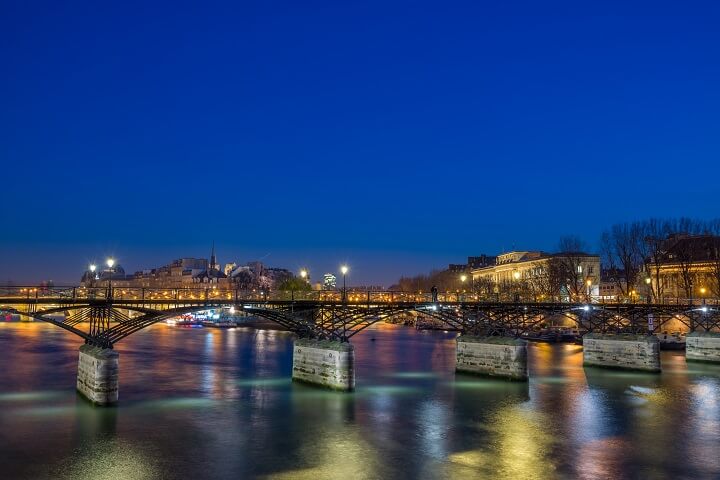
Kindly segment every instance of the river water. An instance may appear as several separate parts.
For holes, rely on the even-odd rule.
[[[120,404],[115,408],[93,408],[74,393],[78,338],[53,326],[39,323],[0,323],[0,478],[107,479],[244,478],[298,479],[549,478],[720,478],[720,366],[686,363],[682,352],[663,352],[661,375],[583,368],[581,346],[536,344],[529,347],[531,381],[520,384],[454,373],[454,333],[419,332],[407,327],[380,324],[352,338],[356,348],[357,390],[347,395],[291,382],[292,334],[278,331],[243,329],[182,329],[157,324],[118,343],[121,365]]]

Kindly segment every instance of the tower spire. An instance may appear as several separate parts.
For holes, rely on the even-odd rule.
[[[219,267],[217,264],[215,252],[215,243],[213,239],[210,261],[210,269],[219,269]]]

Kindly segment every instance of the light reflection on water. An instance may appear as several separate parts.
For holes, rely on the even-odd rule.
[[[2,478],[313,478],[608,478],[720,477],[720,365],[686,364],[681,353],[663,352],[663,374],[657,375],[582,367],[582,349],[574,345],[531,345],[531,381],[524,383],[454,374],[454,334],[383,325],[356,337],[357,390],[349,395],[291,382],[292,335],[277,331],[180,329],[157,325],[118,344],[121,365],[120,406],[107,409],[91,407],[74,393],[78,340],[53,326],[37,324],[0,324],[0,350],[4,373],[0,377],[0,461]]]

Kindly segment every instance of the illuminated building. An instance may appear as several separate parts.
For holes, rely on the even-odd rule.
[[[598,295],[600,275],[600,259],[598,255],[579,252],[553,254],[539,251],[512,251],[497,256],[493,264],[471,270],[472,282],[476,290],[486,290],[482,293],[512,293],[537,297],[546,296],[559,296],[564,299],[594,297]]]
[[[712,235],[695,235],[675,234],[668,237],[656,258],[648,258],[647,267],[653,292],[662,299],[699,299],[707,297],[720,298],[720,237]]]
[[[323,289],[328,290],[332,289],[336,289],[337,283],[337,279],[335,275],[331,273],[326,273],[323,277]]]

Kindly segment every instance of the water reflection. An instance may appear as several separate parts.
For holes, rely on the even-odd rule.
[[[357,391],[347,395],[291,382],[292,336],[279,331],[182,329],[158,325],[131,337],[119,345],[121,368],[121,403],[117,408],[95,409],[76,396],[74,390],[78,340],[50,325],[36,324],[0,324],[0,349],[5,368],[0,379],[0,452],[3,478],[313,478],[648,478],[681,477],[714,478],[720,477],[720,365],[687,364],[681,354],[664,352],[662,375],[583,368],[581,347],[570,345],[532,345],[529,350],[531,382],[519,383],[454,373],[454,334],[382,325],[356,337]]]

